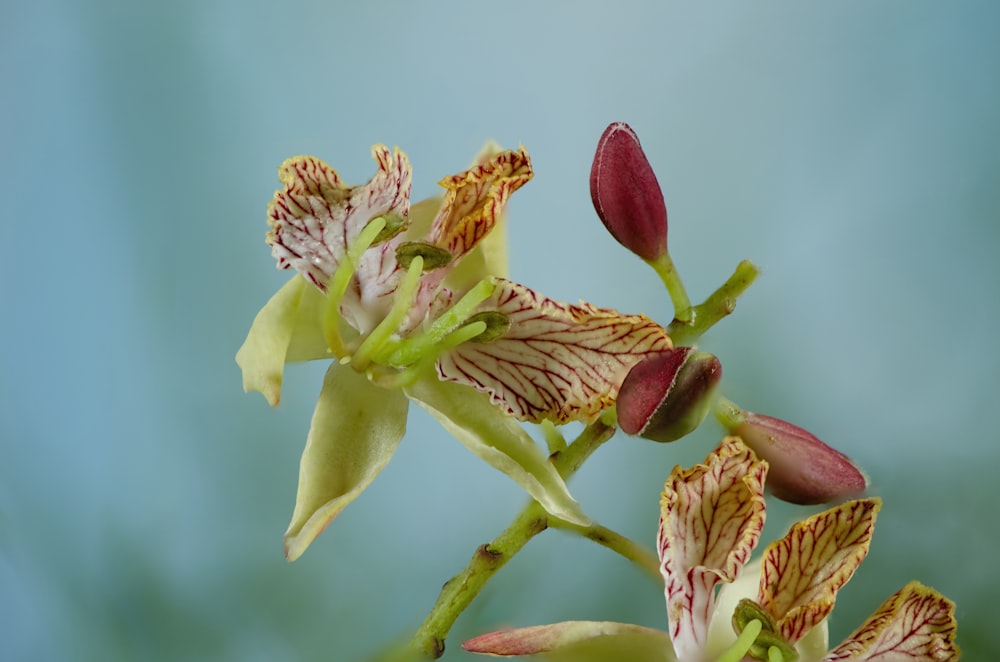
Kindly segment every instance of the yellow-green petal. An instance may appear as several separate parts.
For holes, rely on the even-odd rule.
[[[326,373],[301,461],[297,497],[292,519],[284,538],[286,557],[291,561],[296,560],[333,519],[368,486],[389,462],[404,434],[408,403],[402,392],[385,390],[371,383],[365,375],[357,373],[347,366],[334,362]]]
[[[237,353],[236,360],[243,373],[243,386],[245,391],[256,390],[263,394],[271,406],[279,404],[284,365],[288,361],[302,361],[330,357],[324,340],[320,323],[323,295],[299,276],[295,276],[286,283],[265,305],[257,314],[245,341]]]
[[[407,395],[436,418],[446,429],[476,455],[514,480],[545,508],[549,513],[567,521],[584,526],[591,524],[580,506],[570,494],[564,481],[539,447],[514,419],[490,402],[488,396],[469,387],[429,378],[419,380],[405,389]]]

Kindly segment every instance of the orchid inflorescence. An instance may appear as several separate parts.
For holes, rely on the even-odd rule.
[[[548,528],[560,528],[599,542],[651,572],[664,584],[668,632],[619,623],[578,621],[494,632],[463,643],[465,650],[496,655],[543,654],[581,660],[608,644],[631,660],[941,660],[957,658],[953,604],[932,590],[912,582],[891,598],[845,642],[828,651],[826,621],[839,591],[866,555],[880,500],[859,497],[868,480],[852,461],[797,425],[742,409],[716,394],[722,373],[718,357],[697,350],[693,342],[734,309],[736,300],[758,274],[747,260],[703,303],[692,306],[667,249],[667,211],[657,179],[632,128],[615,122],[600,137],[589,181],[596,213],[614,238],[657,271],[673,303],[674,319],[665,327],[643,315],[556,301],[507,278],[504,214],[509,197],[534,176],[526,149],[504,151],[489,143],[465,171],[441,180],[444,195],[411,204],[411,162],[398,148],[372,147],[378,171],[366,185],[346,185],[335,170],[314,156],[291,157],[278,170],[282,184],[268,208],[268,243],[279,268],[297,272],[259,312],[237,357],[246,390],[258,390],[273,407],[279,403],[285,364],[318,359],[329,362],[302,456],[296,502],[284,541],[287,559],[296,560],[343,509],[361,494],[387,464],[404,435],[409,401],[427,410],[468,449],[519,484],[532,499],[506,531],[476,552],[465,570],[447,583],[426,621],[404,646],[387,651],[382,659],[427,659],[441,656],[449,628],[486,582],[535,535]],[[617,429],[659,442],[673,442],[695,430],[712,410],[729,435],[701,466],[673,470],[664,488],[656,554],[593,521],[569,492],[566,481]],[[805,519],[751,562],[765,520],[765,484],[776,498],[803,504],[841,502],[829,510]],[[583,432],[568,444],[558,426],[571,421],[583,422]],[[538,424],[549,448],[537,445],[523,423]]]

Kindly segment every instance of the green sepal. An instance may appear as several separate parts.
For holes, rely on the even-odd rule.
[[[511,477],[551,514],[569,522],[589,527],[590,521],[570,494],[565,483],[541,449],[515,420],[489,401],[489,396],[465,385],[442,381],[429,376],[405,388],[406,395],[431,414],[454,436],[476,455],[495,468]]]
[[[387,390],[373,384],[365,375],[335,361],[326,373],[301,461],[296,502],[290,525],[284,536],[286,558],[296,560],[332,520],[371,483],[389,462],[404,434],[409,401],[401,392]]]
[[[285,362],[304,361],[331,357],[322,333],[321,316],[325,295],[300,276],[295,275],[259,311],[243,344],[235,356],[243,374],[244,391],[256,390],[263,394],[272,407],[279,403]]]

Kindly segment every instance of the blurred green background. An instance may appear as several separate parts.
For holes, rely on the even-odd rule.
[[[280,408],[272,411],[258,394],[244,395],[233,356],[257,310],[283,281],[263,241],[266,204],[277,186],[276,167],[287,156],[309,152],[330,161],[350,182],[365,182],[375,168],[367,152],[375,141],[403,147],[414,164],[414,199],[434,194],[437,179],[462,169],[487,137],[529,148],[538,174],[513,200],[508,218],[512,277],[556,298],[644,312],[665,323],[672,313],[656,276],[606,235],[591,207],[586,180],[597,139],[609,121],[626,120],[638,131],[668,200],[672,253],[696,301],[717,287],[740,258],[754,258],[764,275],[702,345],[723,359],[725,393],[745,407],[797,421],[864,465],[884,503],[869,558],[839,598],[831,629],[839,640],[905,582],[916,577],[957,601],[965,658],[979,661],[1000,650],[996,603],[997,506],[1000,291],[1000,5],[992,2],[684,3],[241,2],[218,0],[161,2],[6,2],[0,27],[0,278],[6,283],[0,325],[0,660],[357,660],[419,623],[445,581],[522,506],[522,493],[414,409],[402,448],[387,469],[295,565],[282,559],[281,538],[293,505],[297,465],[324,367],[291,368]],[[458,649],[462,638],[500,627],[577,619],[621,620],[666,627],[662,595],[642,574],[603,548],[552,531],[538,538],[498,576],[455,627],[444,660],[474,659]],[[711,422],[691,438],[666,447],[621,436],[603,448],[570,486],[587,511],[606,525],[653,544],[661,484],[674,464],[701,460],[721,434]],[[767,533],[776,537],[802,509],[773,507]]]

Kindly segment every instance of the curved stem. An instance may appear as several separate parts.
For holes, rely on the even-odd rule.
[[[433,608],[408,643],[406,652],[395,659],[437,659],[443,654],[445,638],[458,617],[474,599],[490,579],[532,538],[558,522],[535,501],[531,501],[515,518],[507,528],[491,542],[478,548],[465,569],[445,584]],[[593,452],[614,435],[616,429],[598,421],[585,428],[577,438],[563,450],[553,454],[550,459],[561,476],[566,479],[573,475]],[[602,527],[591,527],[603,534],[611,532],[610,540],[617,536],[613,550],[626,549],[624,538]],[[567,524],[558,519],[559,527]]]
[[[737,266],[732,276],[702,303],[694,307],[690,322],[685,322],[678,318],[669,325],[668,332],[675,345],[689,345],[724,317],[732,313],[735,308],[737,299],[754,281],[759,274],[759,270],[750,260],[743,260]]]
[[[596,524],[586,527],[563,521],[552,517],[549,523],[554,528],[573,531],[611,550],[636,564],[656,581],[662,583],[663,579],[660,570],[659,558],[653,552],[625,536],[603,526]]]
[[[659,258],[648,262],[660,277],[670,296],[673,304],[675,321],[689,325],[694,322],[696,311],[692,309],[686,290],[669,254],[666,250]]]

